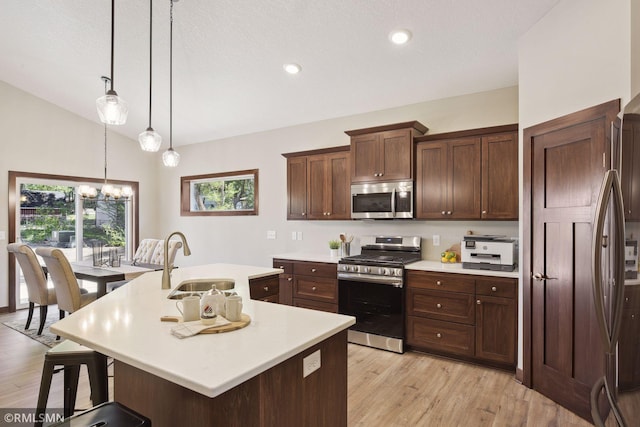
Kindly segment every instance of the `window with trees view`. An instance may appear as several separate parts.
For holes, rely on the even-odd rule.
[[[181,177],[181,215],[258,215],[258,169],[250,170],[203,175]]]

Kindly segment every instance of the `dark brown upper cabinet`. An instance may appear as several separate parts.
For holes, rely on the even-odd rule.
[[[625,114],[622,131],[622,160],[623,160],[621,177],[622,191],[625,212],[625,219],[628,221],[640,221],[640,116],[631,114]]]
[[[416,219],[491,219],[514,220],[518,218],[518,148],[517,125],[502,126],[423,136],[416,138]]]
[[[350,159],[349,146],[342,146],[333,148],[283,154],[287,159],[287,219],[292,220],[310,219],[319,220],[341,220],[350,219]]]
[[[351,137],[351,183],[411,180],[414,178],[414,152],[413,141],[414,137],[422,135],[429,129],[419,122],[414,121],[370,128],[346,131],[345,133]]]

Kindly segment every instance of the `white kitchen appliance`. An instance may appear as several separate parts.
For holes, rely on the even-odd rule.
[[[503,236],[487,235],[470,235],[464,237],[461,245],[462,267],[465,269],[478,269],[510,272],[515,270],[517,265],[518,251],[518,244],[516,239]]]

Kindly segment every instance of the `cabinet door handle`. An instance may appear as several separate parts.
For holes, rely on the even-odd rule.
[[[312,291],[316,291],[317,289],[314,285],[312,288]]]
[[[263,289],[265,290],[263,291],[268,291],[269,289],[268,285],[267,287],[266,285]]]
[[[301,213],[302,216],[306,216],[306,213],[304,212]]]
[[[437,334],[436,332],[436,337],[438,338],[442,338],[442,334],[438,332]]]
[[[452,211],[447,211],[447,215],[451,215],[452,213]]]
[[[280,269],[284,269],[284,266],[280,265],[279,267]]]
[[[379,173],[379,175],[381,178],[384,174],[385,173]]]
[[[326,215],[329,216],[331,215],[331,212],[327,212]]]
[[[491,290],[492,292],[496,292],[497,291],[497,287],[493,286],[492,285]]]
[[[477,305],[481,305],[481,300],[478,299],[476,302]]]
[[[442,282],[438,280],[436,283],[436,285],[441,286],[442,286]]]
[[[441,213],[442,215],[446,215],[446,211],[442,211]]]
[[[317,269],[313,268],[312,267],[311,272],[316,272],[316,270]]]
[[[286,279],[289,281],[292,281],[292,278],[290,277]]]
[[[484,210],[483,209],[482,214],[486,214],[487,212],[488,211]]]
[[[442,308],[442,305],[439,303],[437,303],[436,306],[438,309]]]

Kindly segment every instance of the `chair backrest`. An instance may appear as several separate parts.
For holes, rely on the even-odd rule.
[[[34,251],[28,245],[20,243],[12,243],[7,245],[8,252],[13,253],[19,264],[23,274],[27,287],[29,301],[37,304],[44,305],[55,304],[56,300],[53,296],[49,297],[49,293],[47,289],[47,279]]]
[[[81,307],[81,293],[79,285],[68,259],[60,249],[47,247],[36,248],[36,253],[42,257],[47,267],[50,276],[54,284],[59,309],[72,313]]]
[[[134,258],[137,262],[151,264],[164,265],[164,240],[156,239],[143,239],[137,249]],[[182,247],[182,242],[178,240],[171,240],[168,245],[169,249],[168,256],[169,264],[173,264],[178,249]]]

